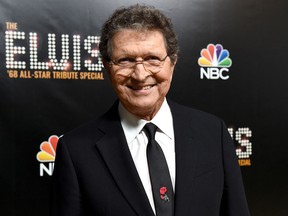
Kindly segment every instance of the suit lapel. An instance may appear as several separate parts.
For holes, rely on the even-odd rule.
[[[195,172],[198,146],[197,138],[195,136],[195,132],[197,135],[197,128],[193,127],[194,124],[191,121],[185,114],[180,106],[173,103],[169,102],[173,117],[174,130],[175,136],[175,143],[176,165],[176,174],[175,197],[175,216],[182,216],[184,212],[189,212],[190,205],[187,201],[193,192],[193,177]]]
[[[128,147],[124,133],[122,129],[120,121],[118,115],[118,111],[116,103],[109,112],[104,119],[101,124],[101,129],[105,134],[102,139],[99,140],[96,145],[114,179],[120,190],[135,211],[137,215],[146,215],[144,216],[154,215],[153,211],[150,204],[135,166]]]
[[[129,150],[121,125],[118,114],[117,105],[116,103],[111,110],[103,117],[100,130],[105,134],[101,139],[97,141],[96,145],[115,181],[123,195],[127,200],[135,211],[137,215],[154,216],[154,214],[138,174]],[[186,198],[190,197],[193,193],[193,177],[195,172],[197,157],[197,147],[199,144],[197,137],[197,126],[183,113],[183,109],[178,105],[170,101],[168,101],[173,116],[173,120],[175,137],[176,168],[175,205],[175,216],[182,216],[184,212],[189,212],[190,205]]]

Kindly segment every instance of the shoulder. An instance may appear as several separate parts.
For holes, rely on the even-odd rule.
[[[62,139],[68,142],[75,142],[80,141],[78,142],[92,141],[94,142],[100,139],[109,131],[117,125],[120,124],[119,116],[117,110],[117,104],[115,103],[107,112],[97,118],[91,120],[69,131],[63,135]]]
[[[193,108],[178,104],[174,102],[170,101],[168,103],[170,107],[173,118],[174,126],[176,128],[181,129],[185,128],[188,131],[193,131],[198,134],[209,134],[209,136],[212,134],[222,134],[225,130],[226,132],[227,128],[223,120],[220,118],[212,114]]]
[[[184,118],[188,120],[189,118],[190,120],[193,119],[194,121],[209,122],[218,122],[223,120],[214,115],[204,111],[199,110],[194,108],[179,104],[170,100],[168,100],[168,103],[169,105],[173,116]]]

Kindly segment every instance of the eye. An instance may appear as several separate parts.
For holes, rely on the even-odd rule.
[[[155,56],[149,56],[147,57],[143,60],[152,65],[157,65],[161,63],[161,61],[159,57]]]
[[[115,62],[119,65],[126,65],[133,64],[135,61],[135,59],[127,57],[124,57],[119,59]]]
[[[147,56],[147,58],[146,56],[144,60],[147,61],[152,60],[156,60],[160,61],[160,58],[156,56]]]

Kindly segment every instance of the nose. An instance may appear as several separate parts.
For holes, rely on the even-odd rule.
[[[150,72],[146,70],[144,65],[143,62],[139,61],[141,62],[136,62],[136,65],[134,66],[134,70],[131,76],[133,78],[139,81],[145,80],[147,77],[148,76],[150,75]]]

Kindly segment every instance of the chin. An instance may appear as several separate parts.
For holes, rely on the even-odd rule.
[[[142,101],[143,102],[135,103],[131,104],[131,109],[139,110],[143,109],[145,110],[153,108],[155,105],[156,104],[150,103],[146,103]]]
[[[155,100],[147,99],[143,98],[145,99],[139,99],[135,100],[130,103],[126,104],[130,107],[130,110],[135,110],[142,111],[146,112],[150,110],[157,110],[161,105],[163,101],[164,100]]]

